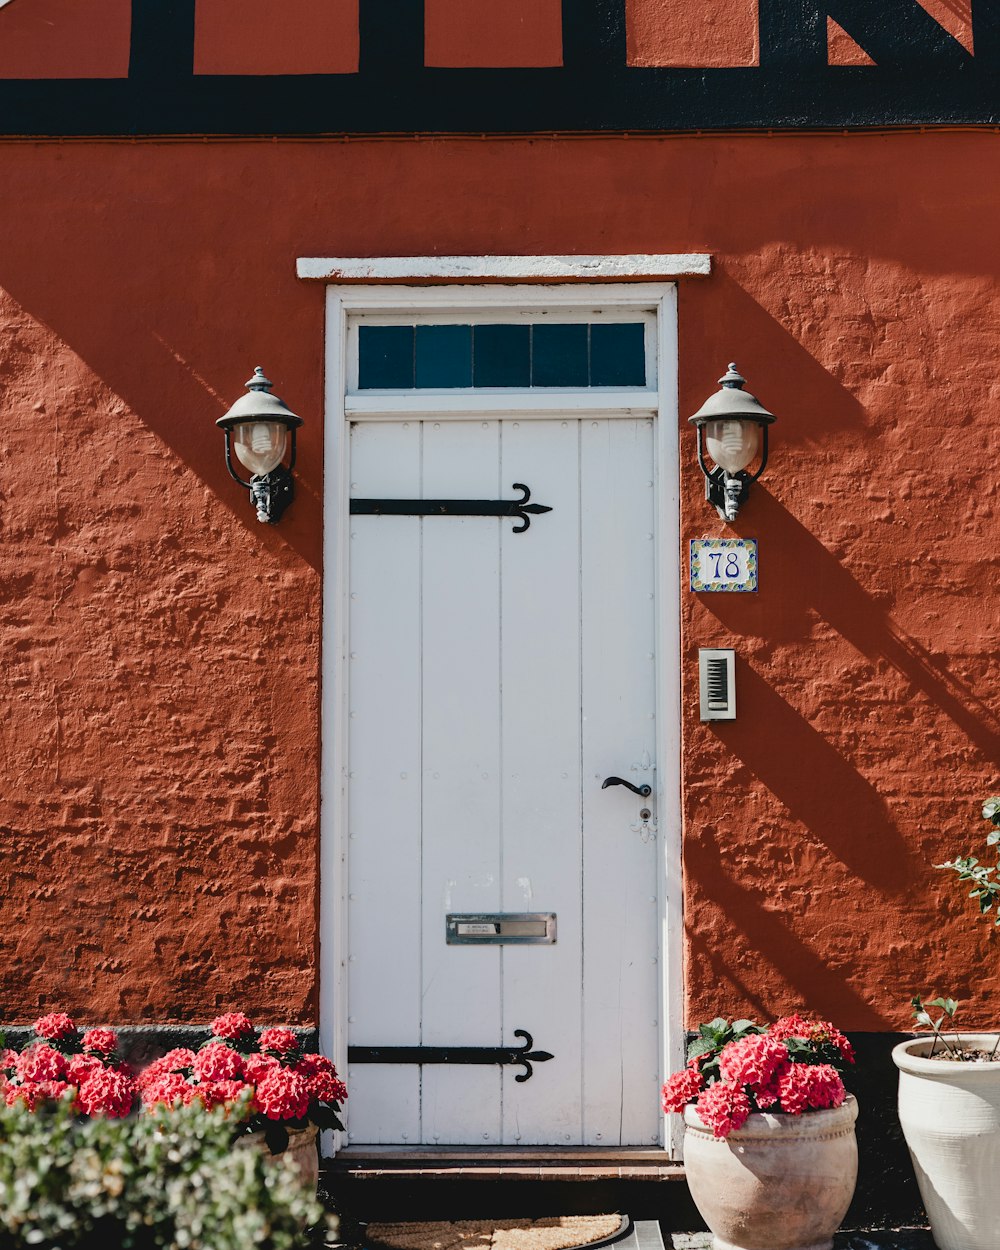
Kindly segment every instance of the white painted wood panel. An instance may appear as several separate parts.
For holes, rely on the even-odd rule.
[[[445,945],[445,919],[447,912],[497,911],[501,903],[500,800],[500,524],[494,517],[424,517],[422,632],[424,697],[423,720],[423,1045],[499,1046],[501,1039],[501,949]],[[497,1144],[501,1141],[501,1074],[495,1066],[424,1065],[422,1079],[423,1132],[427,1142]],[[453,424],[423,422],[423,496],[427,497],[496,498],[499,487],[499,422],[472,421]]]
[[[534,501],[552,507],[520,535],[509,517],[351,518],[351,954],[351,1040],[361,1044],[516,1046],[515,1028],[531,1031],[535,1046],[556,1056],[519,1084],[516,1068],[444,1065],[401,1067],[356,1065],[353,1069],[351,1140],[473,1144],[648,1144],[659,1139],[656,842],[633,826],[643,802],[623,789],[599,789],[612,772],[655,785],[653,422],[620,418],[374,423],[354,428],[351,493],[367,496],[513,498],[513,482],[528,482]],[[448,946],[444,938],[448,911],[556,911],[559,937],[554,946]]]
[[[580,661],[579,422],[566,419],[543,422],[502,422],[502,494],[513,497],[512,482],[527,482],[534,501],[551,507],[553,511],[533,518],[528,532],[516,535],[509,521],[502,529],[503,910],[557,912],[556,944],[502,948],[504,1040],[516,1045],[515,1028],[531,1032],[536,1048],[552,1052],[554,1059],[536,1066],[530,1081],[518,1083],[518,1068],[504,1069],[504,1140],[515,1145],[577,1143],[581,1132],[580,1097],[581,1030],[579,1008],[581,965]]]
[[[584,916],[584,1143],[598,1145],[659,1142],[662,1119],[656,1104],[659,1060],[656,843],[633,828],[643,805],[656,806],[621,787],[600,788],[604,777],[616,775],[655,787],[654,493],[653,421],[584,420],[581,425],[582,561]]]
[[[421,787],[420,520],[415,517],[353,516],[350,531],[349,702],[350,776],[348,817],[349,961],[348,972],[349,1042],[358,1045],[416,1045],[420,1036],[421,921]],[[357,1065],[349,1071],[350,1140],[368,1142],[420,1141],[420,1070],[412,1065]],[[420,490],[420,424],[354,426],[351,438],[351,487],[353,496],[415,496]],[[386,589],[391,587],[391,611],[387,611]]]

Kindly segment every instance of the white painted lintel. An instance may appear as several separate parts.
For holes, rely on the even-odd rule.
[[[297,276],[302,279],[337,282],[380,283],[492,282],[503,283],[538,282],[652,281],[710,276],[712,255],[704,253],[650,255],[488,256],[427,256],[409,257],[325,258],[305,257],[297,259]]]

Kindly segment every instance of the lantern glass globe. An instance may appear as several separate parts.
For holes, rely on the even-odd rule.
[[[741,419],[713,420],[706,423],[705,432],[707,451],[712,460],[732,477],[747,467],[757,455],[760,447],[760,426],[756,421]]]
[[[233,445],[237,458],[253,474],[263,476],[275,469],[284,458],[288,437],[287,427],[282,422],[268,421],[243,422],[233,428]]]

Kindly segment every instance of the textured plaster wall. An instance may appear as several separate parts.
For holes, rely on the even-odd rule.
[[[998,786],[996,457],[1000,448],[995,330],[1000,314],[994,220],[1000,185],[992,133],[877,136],[210,143],[10,143],[0,148],[0,716],[1,996],[7,1018],[25,1020],[52,1005],[119,1022],[203,1020],[224,1006],[304,1023],[316,1019],[323,287],[294,279],[297,255],[711,251],[715,273],[680,287],[681,416],[697,408],[730,358],[778,418],[771,465],[734,530],[761,541],[758,596],[681,596],[688,1023],[722,1011],[765,1014],[805,1005],[856,1031],[905,1026],[910,993],[946,989],[975,1000],[969,1019],[993,1018],[996,946],[933,863],[981,841],[977,798]],[[261,527],[225,470],[215,419],[259,362],[305,419],[294,506],[278,528]],[[708,728],[697,721],[696,648],[722,645],[738,649],[739,720]],[[686,421],[682,444],[682,539],[729,532],[706,506]]]

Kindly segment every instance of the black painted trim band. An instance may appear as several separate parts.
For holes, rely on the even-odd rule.
[[[995,125],[1000,120],[1000,7],[990,0],[974,0],[974,58],[913,0],[895,0],[891,15],[863,0],[760,0],[760,66],[728,69],[665,69],[626,66],[625,0],[563,0],[564,66],[526,69],[447,69],[423,67],[423,0],[360,0],[361,65],[357,74],[256,77],[194,75],[194,0],[133,0],[130,75],[120,80],[0,80],[0,134],[11,136],[124,136],[600,132],[642,132],[776,128],[877,128],[918,125]],[[879,63],[877,67],[831,67],[826,64],[826,13],[836,18]]]

